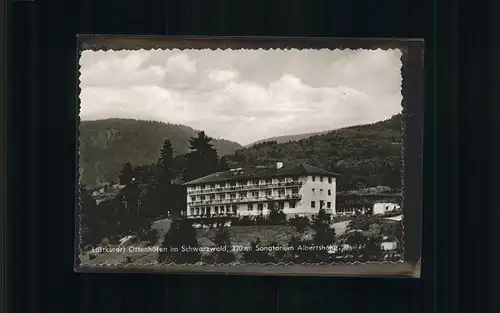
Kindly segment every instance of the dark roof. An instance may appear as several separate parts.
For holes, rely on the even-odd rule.
[[[188,185],[220,182],[225,181],[245,179],[262,178],[266,178],[288,176],[320,175],[327,176],[339,176],[339,175],[308,164],[301,164],[297,166],[285,166],[279,169],[275,167],[271,167],[261,168],[257,167],[253,168],[242,168],[241,170],[218,172],[184,183],[184,185]]]

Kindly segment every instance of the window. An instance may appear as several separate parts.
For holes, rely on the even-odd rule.
[[[267,184],[272,184],[272,180],[270,179],[266,179],[265,182]]]
[[[315,208],[316,205],[314,204],[316,204],[315,201],[311,201],[311,208]]]
[[[200,208],[196,208],[196,215],[199,215],[200,213]]]
[[[285,194],[285,190],[284,189],[280,189],[278,193],[280,195],[284,195]]]
[[[279,202],[278,204],[278,208],[279,210],[283,210],[284,208],[284,202]]]
[[[263,204],[261,203],[262,204],[258,204],[258,209],[259,211],[263,211]]]
[[[330,209],[331,207],[331,202],[327,202],[327,208]]]
[[[204,185],[203,184],[202,189],[208,189],[208,185]]]
[[[206,215],[210,215],[211,213],[211,208],[210,207],[206,207],[205,209],[205,213]]]
[[[332,179],[330,176],[328,179],[328,183],[332,184],[330,183],[332,183]]]
[[[226,195],[227,194],[222,194],[219,196],[221,200],[225,199]]]
[[[253,204],[248,204],[248,211],[253,211]]]
[[[259,185],[259,180],[254,180],[253,183],[255,185]]]
[[[324,177],[320,177],[320,182],[323,182]]]
[[[328,195],[331,196],[331,191],[332,190],[328,189]]]
[[[205,200],[205,195],[201,195],[200,198],[200,200],[203,200],[201,201]]]
[[[215,195],[210,195],[210,200],[215,200]]]
[[[312,191],[313,195],[315,192],[315,188],[313,188]]]
[[[320,189],[320,194],[323,194],[323,189]]]
[[[316,176],[312,176],[312,181],[315,182],[316,180]]]
[[[228,206],[230,205],[226,206],[226,213],[229,213],[230,211],[230,206]]]
[[[196,196],[191,196],[191,201],[196,201]]]
[[[271,190],[266,190],[265,192],[266,196],[271,196],[272,194]]]
[[[236,193],[231,193],[230,196],[232,199],[236,197]]]
[[[246,193],[242,193],[244,192],[240,193],[239,192],[239,197],[242,198],[244,198],[246,195]]]
[[[220,209],[220,213],[223,214],[225,212],[224,207],[225,206],[221,206]]]
[[[190,210],[190,214],[193,215],[195,214],[195,212],[194,208],[191,208]]]
[[[259,192],[258,191],[254,191],[253,193],[252,191],[252,196],[256,198],[259,196]]]
[[[320,202],[320,208],[323,208],[324,206],[324,201],[322,200],[318,201]]]
[[[235,215],[237,212],[237,205],[233,205],[232,207],[232,211]]]
[[[298,188],[292,188],[292,194],[298,194]]]
[[[291,201],[289,204],[289,207],[292,208],[292,209],[296,207],[296,205],[295,201]]]
[[[219,213],[219,208],[220,207],[216,206],[214,208],[214,213],[217,214]]]

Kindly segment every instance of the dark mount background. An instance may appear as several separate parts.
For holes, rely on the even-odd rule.
[[[50,1],[9,1],[11,35],[10,68],[13,104],[9,112],[9,136],[16,139],[9,143],[9,183],[12,245],[8,251],[16,257],[10,264],[12,307],[18,312],[176,312],[373,312],[431,312],[436,299],[436,312],[488,311],[489,302],[476,300],[489,294],[480,288],[490,288],[489,234],[484,228],[490,219],[489,198],[483,195],[489,191],[489,98],[488,87],[490,50],[485,40],[488,34],[488,3],[469,0],[450,6],[453,2],[395,0],[391,1],[269,0],[210,1],[206,0],[150,1],[85,0],[79,1],[54,0]],[[434,248],[428,243],[424,249],[423,277],[419,280],[252,277],[119,275],[85,275],[73,273],[74,161],[76,127],[76,33],[124,34],[314,36],[347,37],[426,37],[427,90],[425,175],[424,243],[433,242],[434,234],[432,220],[436,206],[439,257],[434,265]],[[453,304],[450,298],[466,285],[467,293]],[[438,276],[435,287],[432,275],[437,267]]]

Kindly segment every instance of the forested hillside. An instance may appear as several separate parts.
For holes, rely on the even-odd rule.
[[[144,121],[129,119],[106,119],[94,121],[83,121],[80,125],[80,163],[82,183],[90,187],[94,187],[105,181],[115,181],[118,174],[123,164],[129,162],[134,166],[151,164],[158,159],[160,148],[165,139],[169,139],[176,154],[188,153],[189,148],[189,138],[197,135],[197,131],[187,126],[170,124],[152,121]],[[231,154],[242,146],[237,143],[220,139],[213,139],[212,143],[214,147],[221,156]]]
[[[402,126],[401,113],[387,120],[371,124],[344,128],[310,137],[302,140],[282,143],[275,141],[269,141],[239,150],[227,158],[228,162],[231,166],[238,166],[256,164],[264,164],[270,160],[281,160],[291,163],[301,163],[305,162],[324,169],[341,174],[338,184],[339,189],[349,189],[370,186],[384,185],[399,190],[401,183]]]

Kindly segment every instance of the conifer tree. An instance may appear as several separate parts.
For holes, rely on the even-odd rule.
[[[80,186],[80,190],[81,222],[80,227],[81,225],[80,233],[82,240],[83,245],[95,244],[99,243],[103,236],[103,231],[101,222],[101,218],[96,202],[90,195],[87,191],[84,186]]]
[[[282,225],[286,224],[286,215],[283,211],[283,210],[278,204],[273,202],[269,204],[269,211],[268,220],[271,225]]]
[[[214,246],[219,248],[223,248],[223,251],[215,251],[210,254],[209,259],[213,264],[227,264],[235,261],[235,255],[231,252],[232,248],[230,235],[227,228],[221,224],[217,230],[213,239]]]
[[[158,160],[158,179],[161,184],[170,184],[173,177],[174,156],[174,152],[171,141],[167,139],[165,139],[160,152],[160,156]]]
[[[325,246],[323,247],[333,246],[335,242],[335,229],[330,227],[331,222],[330,217],[326,212],[324,208],[321,208],[318,213],[313,219],[312,226],[315,232],[313,238],[312,243],[317,246]],[[322,249],[315,252],[316,260],[318,262],[323,262],[328,263],[330,258],[329,254],[327,249]]]
[[[161,215],[165,216],[168,211],[172,211],[174,209],[176,201],[174,201],[175,195],[172,184],[172,180],[174,179],[174,152],[171,141],[167,139],[165,139],[160,152],[160,156],[157,163],[157,184],[155,187],[155,207],[157,216]]]
[[[119,181],[121,185],[125,185],[129,183],[133,180],[134,176],[134,171],[132,166],[131,163],[125,163],[122,167],[122,168],[119,175]]]
[[[179,264],[187,263],[189,264],[193,264],[200,261],[201,257],[200,252],[195,250],[199,248],[196,232],[189,220],[185,219],[173,220],[168,231],[165,235],[162,245],[168,251],[159,253],[158,257],[158,261],[167,263],[172,262]],[[183,248],[189,248],[189,250],[183,251]]]
[[[190,151],[187,157],[186,168],[183,174],[183,180],[188,181],[193,180],[210,174],[218,171],[220,167],[218,153],[213,147],[211,143],[212,138],[208,137],[204,131],[199,132],[197,137],[193,137],[189,139],[190,147],[189,145]]]
[[[229,165],[226,157],[221,157],[219,163],[219,171],[226,171],[230,170],[230,166]]]

